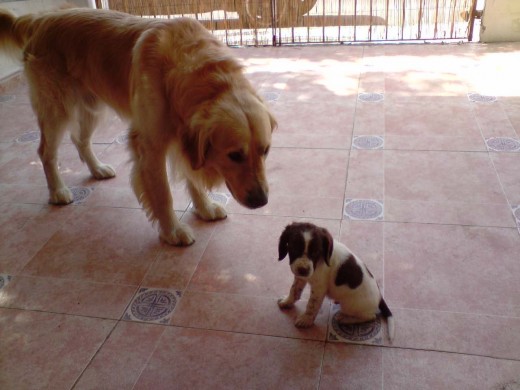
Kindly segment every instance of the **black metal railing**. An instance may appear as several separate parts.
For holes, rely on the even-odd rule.
[[[476,0],[223,0],[96,0],[98,8],[109,8],[145,17],[162,18],[172,18],[182,16],[194,17],[229,45],[276,45],[314,43],[434,40],[467,40],[471,34]]]

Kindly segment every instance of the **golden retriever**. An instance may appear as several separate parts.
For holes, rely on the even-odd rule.
[[[106,179],[116,175],[112,167],[99,161],[91,150],[91,137],[96,126],[100,104],[107,104],[130,123],[129,144],[133,163],[131,182],[135,194],[152,222],[158,222],[161,240],[173,245],[189,245],[195,240],[192,231],[175,216],[166,166],[171,163],[173,176],[185,180],[197,215],[204,220],[217,220],[227,217],[224,208],[208,198],[207,191],[225,183],[233,196],[241,205],[250,208],[262,207],[268,202],[268,186],[265,174],[265,163],[276,122],[266,105],[245,77],[241,65],[231,54],[229,49],[195,20],[187,18],[161,19],[144,19],[113,11],[86,9],[69,9],[40,14],[17,17],[6,11],[0,11],[0,48],[23,55],[24,69],[30,88],[30,97],[41,131],[41,140],[38,151],[45,173],[50,194],[50,204],[67,204],[73,201],[72,195],[60,176],[57,163],[57,150],[68,124],[76,121],[76,126],[71,128],[71,136],[80,156],[96,179]]]

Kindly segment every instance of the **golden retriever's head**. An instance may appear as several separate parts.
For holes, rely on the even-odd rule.
[[[268,185],[265,173],[265,160],[270,150],[272,130],[276,127],[276,122],[263,101],[250,90],[240,90],[232,89],[220,95],[215,101],[209,101],[202,105],[192,117],[191,122],[190,136],[184,139],[184,151],[190,161],[193,170],[203,170],[206,180],[213,183],[215,176],[225,182],[233,197],[242,205],[252,209],[264,206],[268,201]]]

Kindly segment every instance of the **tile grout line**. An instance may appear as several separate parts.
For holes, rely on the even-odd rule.
[[[385,265],[386,261],[385,257],[385,240],[386,224],[385,211],[386,189],[386,139],[386,106],[387,108],[386,99],[386,79],[388,73],[384,72],[383,83],[383,96],[384,98],[382,103],[383,105],[383,139],[384,139],[382,151],[383,167],[382,166],[383,174],[383,197],[382,201],[383,205],[383,212],[382,241],[381,245],[382,255],[382,277],[383,291],[380,293],[385,297],[386,284],[385,275]],[[384,371],[384,349],[381,349],[381,389],[384,390]],[[388,321],[387,323],[387,332],[388,330]],[[385,333],[383,329],[383,337]]]
[[[475,121],[479,129],[482,138],[486,147],[486,152],[489,160],[492,166],[499,183],[501,190],[512,214],[512,218],[516,226],[517,231],[518,231],[520,235],[520,227],[513,213],[513,206],[510,201],[504,189],[504,186],[497,169],[493,157],[492,153],[500,154],[500,152],[496,152],[491,150],[487,145],[486,139],[484,135],[482,127],[480,122],[477,118],[475,114],[475,110],[473,104],[471,110],[474,114]],[[512,124],[508,114],[504,112],[508,119],[509,123],[517,135],[515,127]],[[494,103],[500,103],[498,101]],[[503,107],[501,106],[501,107],[503,111]]]
[[[512,218],[514,222],[519,233],[520,235],[520,225],[517,221],[515,216],[513,212],[513,206],[504,188],[503,182],[501,179],[497,169],[496,166],[495,162],[491,154],[491,151],[488,151],[488,153],[489,159],[492,165],[500,186],[502,192],[506,200],[511,212]],[[498,153],[500,152],[495,152]]]
[[[483,225],[479,225],[463,223],[444,223],[430,222],[408,221],[403,221],[394,220],[390,221],[365,221],[368,222],[380,223],[391,224],[409,224],[424,225],[443,226],[468,227],[472,228],[499,229],[515,230],[518,229],[514,226],[503,226]]]
[[[381,383],[381,389],[383,390],[384,388],[384,355],[384,350],[385,349],[381,348]]]
[[[163,330],[161,334],[157,339],[154,346],[145,362],[142,366],[140,370],[139,375],[137,376],[135,381],[132,386],[132,389],[134,389],[140,378],[143,373],[147,367],[149,363],[156,351],[158,347],[159,343],[163,337],[164,333],[168,328],[170,325],[167,326],[165,325]],[[149,324],[153,326],[155,324]]]
[[[344,212],[347,192],[350,162],[352,155],[352,147],[354,136],[356,116],[357,108],[360,100],[356,97],[356,98],[352,120],[352,126],[350,132],[350,143],[347,148],[348,152],[348,158],[346,162],[346,166],[345,183],[339,221],[339,237],[341,236],[344,220]],[[327,344],[330,344],[328,339],[330,331],[331,317],[333,314],[333,309],[332,300],[329,303],[329,313],[327,317],[327,322],[325,340],[322,342],[323,346],[323,352],[321,358],[317,390],[321,387],[321,382],[323,374],[324,361]],[[359,94],[359,90],[361,82],[362,70],[359,70],[358,74],[357,97]],[[365,48],[363,46],[362,56],[364,57]]]
[[[385,272],[386,268],[385,249],[386,215],[385,217],[386,211],[385,205],[386,197],[386,145],[384,142],[382,152],[383,154],[382,159],[383,168],[382,166],[383,174],[383,197],[382,201],[383,205],[383,210],[382,243],[382,268],[383,266],[382,274],[382,278],[383,290],[381,293],[384,298],[386,287]],[[383,136],[386,141],[386,107],[387,109],[386,100],[386,71],[384,74],[383,93],[384,93],[383,108],[383,127],[384,131]],[[382,380],[382,386],[384,386],[384,382]]]
[[[344,216],[345,204],[347,198],[347,194],[349,173],[350,162],[352,157],[352,146],[354,137],[356,118],[357,110],[359,102],[358,96],[361,83],[362,73],[363,71],[359,68],[358,75],[357,91],[352,120],[352,126],[350,132],[350,144],[346,150],[348,150],[348,158],[346,164],[345,184],[344,189],[342,202],[341,207],[341,212],[339,221],[340,223],[339,235],[341,236],[341,232],[343,227],[344,220],[345,220]],[[363,46],[362,55],[364,59],[365,48]]]
[[[119,321],[115,321],[115,322],[112,328],[108,333],[103,341],[98,348],[94,353],[88,362],[70,388],[71,390],[74,389],[88,368],[92,363],[97,355],[98,355],[102,348],[110,337],[119,323]]]
[[[483,317],[489,317],[509,319],[520,319],[520,316],[511,316],[499,314],[480,313],[470,312],[453,311],[447,310],[427,309],[403,307],[393,307],[399,310],[410,311],[419,311],[437,313],[444,313],[462,315],[474,316]]]
[[[187,283],[186,284],[184,289],[182,289],[176,290],[181,292],[181,296],[179,298],[179,302],[176,303],[175,306],[172,311],[171,316],[167,325],[170,326],[177,326],[172,324],[172,322],[175,316],[175,312],[178,306],[178,305],[184,296],[186,292],[187,292],[191,282],[202,260],[215,233],[216,229],[213,229],[208,239],[207,244],[201,254],[196,266],[193,271]],[[182,219],[187,211],[185,211],[180,219],[182,222]]]
[[[114,322],[120,321],[116,318],[112,318],[95,316],[91,316],[80,314],[74,314],[62,312],[42,310],[43,309],[26,309],[17,307],[1,306],[0,305],[0,309],[28,312],[57,315],[65,316],[82,318],[89,319],[103,320],[112,321],[116,321]]]
[[[320,361],[319,373],[318,378],[316,390],[319,390],[321,386],[321,383],[323,375],[323,371],[325,354],[326,350],[328,333],[327,334],[324,341],[321,341],[322,349],[322,355]],[[327,327],[328,329],[328,325],[327,323]]]

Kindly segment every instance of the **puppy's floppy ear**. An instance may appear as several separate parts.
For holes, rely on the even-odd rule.
[[[287,226],[281,235],[279,239],[278,251],[279,255],[279,261],[283,260],[287,255],[288,253],[288,245],[291,235],[291,231],[290,226]]]
[[[330,266],[330,262],[329,261],[333,251],[333,238],[329,232],[324,228],[320,228],[320,233],[322,237],[322,249],[324,257],[325,263],[329,266]]]

